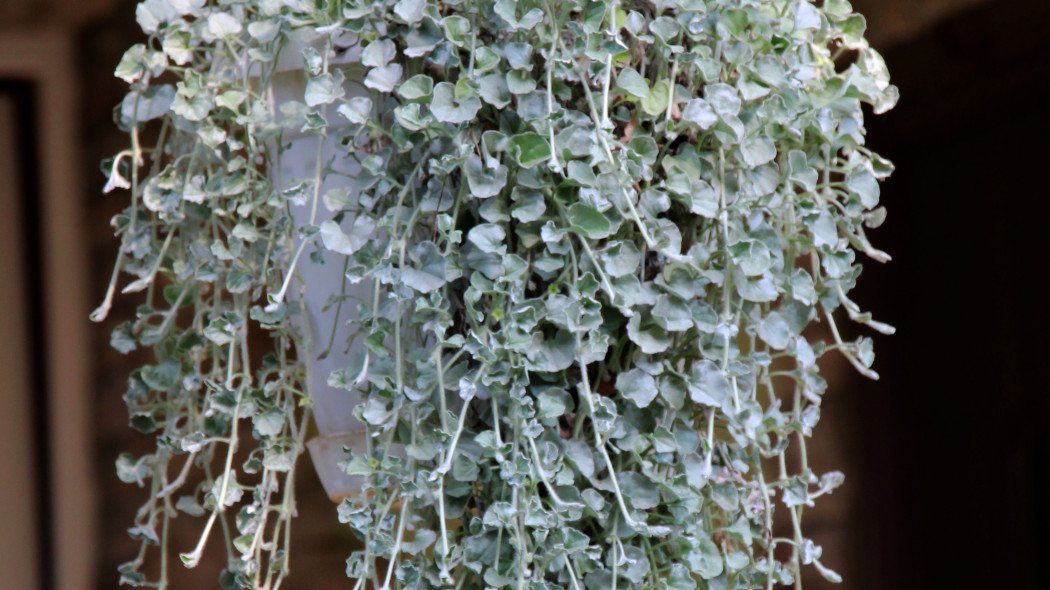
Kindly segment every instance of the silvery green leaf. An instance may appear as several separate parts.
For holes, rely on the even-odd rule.
[[[511,208],[510,215],[514,218],[523,223],[528,223],[540,219],[546,211],[546,206],[543,193],[536,190],[515,187],[511,194],[511,198],[514,204]]]
[[[750,167],[754,168],[770,162],[776,157],[777,153],[775,144],[771,138],[764,136],[754,136],[746,138],[740,145],[741,154],[745,163]]]
[[[431,110],[437,120],[443,122],[457,124],[466,122],[474,118],[481,106],[481,101],[476,97],[470,97],[460,101],[455,98],[455,86],[447,82],[440,82],[433,88],[433,98],[431,102]]]
[[[202,7],[207,4],[207,0],[167,0],[176,14],[181,16],[192,15],[198,15]]]
[[[816,361],[816,356],[814,351],[805,338],[795,338],[795,345],[794,354],[800,366],[805,369],[813,366]]]
[[[761,81],[770,86],[778,88],[783,87],[787,82],[787,64],[782,60],[770,55],[766,55],[757,60],[754,67],[754,72]]]
[[[845,477],[843,473],[839,471],[832,471],[822,475],[819,481],[819,493],[822,494],[830,493],[844,482]]]
[[[704,87],[704,97],[717,115],[723,118],[739,115],[741,105],[741,101],[735,88],[725,83],[709,84]]]
[[[499,198],[485,200],[478,210],[480,216],[486,221],[494,223],[502,223],[508,221],[510,218],[507,212],[504,200]]]
[[[545,138],[537,133],[528,132],[509,137],[506,146],[507,151],[522,168],[530,168],[549,159],[551,155],[551,147]]]
[[[666,45],[669,45],[673,39],[677,36],[681,28],[677,20],[673,18],[665,16],[660,16],[649,23],[649,30]]]
[[[690,397],[694,402],[710,406],[720,407],[729,393],[729,383],[724,372],[710,360],[703,359],[694,363],[692,367],[688,386]]]
[[[303,58],[306,71],[312,76],[317,76],[321,74],[324,62],[323,58],[320,53],[315,47],[308,45],[302,49],[301,54]],[[249,27],[249,32],[251,31],[251,27]]]
[[[361,64],[368,67],[383,68],[396,57],[396,48],[393,41],[389,39],[376,39],[367,44],[361,52]]]
[[[760,321],[757,327],[757,332],[760,338],[772,348],[776,350],[783,350],[788,347],[794,334],[784,317],[778,311],[771,311]]]
[[[621,566],[627,566],[622,568],[621,575],[632,583],[635,587],[639,587],[643,583],[651,569],[651,565],[645,551],[641,548],[633,545],[627,545],[623,547],[623,562]],[[645,503],[651,502],[651,498],[646,498]]]
[[[641,253],[633,242],[627,241],[611,243],[606,249],[599,254],[599,257],[603,263],[607,274],[612,277],[616,278],[633,273],[638,267],[642,258]]]
[[[880,193],[878,182],[872,173],[864,169],[855,169],[849,173],[846,181],[848,190],[857,195],[866,209],[872,209],[878,205]]]
[[[518,95],[532,93],[536,88],[536,80],[532,78],[530,74],[519,70],[512,70],[506,73],[506,79],[510,93]]]
[[[789,178],[801,184],[807,191],[811,191],[815,190],[818,179],[818,175],[817,171],[809,166],[806,154],[798,150],[791,150],[788,157],[790,173]]]
[[[129,124],[133,122],[145,122],[165,115],[173,103],[175,96],[175,88],[169,84],[148,87],[144,92],[133,91],[125,96],[121,106],[121,119]]]
[[[412,265],[401,269],[401,280],[409,287],[421,293],[429,293],[443,286],[446,282],[446,259],[439,248],[432,241],[425,241],[415,248],[411,256]]]
[[[701,98],[696,98],[687,102],[681,113],[682,120],[694,124],[702,130],[707,130],[717,122],[717,116],[709,103],[705,100]]]
[[[553,339],[544,338],[540,344],[529,349],[527,353],[531,370],[542,372],[556,373],[568,369],[575,361],[575,356],[576,341],[574,336],[566,330],[559,330]]]
[[[850,272],[855,256],[855,251],[851,249],[847,249],[826,253],[822,258],[821,263],[826,273],[832,278],[838,279]]]
[[[224,12],[214,12],[208,16],[205,29],[205,40],[209,40],[209,34],[212,40],[226,38],[238,35],[242,30],[242,26],[240,21],[232,15]]]
[[[147,456],[140,457],[137,461],[130,453],[124,452],[119,455],[116,461],[116,469],[118,477],[122,482],[129,483],[135,483],[142,485],[143,480],[151,475],[151,471]]]
[[[511,30],[526,29],[531,29],[543,19],[543,11],[538,8],[532,8],[524,15],[519,19],[517,18],[516,9],[518,3],[514,0],[498,0],[494,6],[494,12],[508,25]]]
[[[169,0],[145,0],[136,7],[136,19],[145,34],[152,34],[157,32],[160,25],[164,24],[180,15],[176,9]]]
[[[371,98],[363,96],[352,97],[345,103],[338,107],[337,112],[352,123],[359,124],[363,124],[370,118],[373,106]]]
[[[752,80],[751,78],[745,76],[739,84],[741,97],[746,101],[753,101],[768,95],[771,92],[769,88]]]
[[[495,72],[478,78],[479,91],[480,95],[483,100],[499,109],[506,107],[510,102],[512,97],[505,76],[500,72]]]
[[[367,215],[359,215],[354,221],[349,234],[344,234],[338,224],[331,220],[321,223],[319,232],[326,248],[340,254],[349,255],[354,253],[371,240],[375,230],[375,221]]]
[[[665,330],[653,322],[648,320],[643,326],[640,315],[636,314],[630,318],[628,325],[628,335],[631,341],[638,345],[642,352],[646,354],[657,354],[666,351],[671,345],[671,339]]]
[[[745,135],[746,130],[741,120],[736,115],[720,114],[718,123],[712,129],[716,137],[726,145],[733,145],[740,142]]]
[[[617,376],[616,387],[621,396],[633,402],[637,407],[642,408],[649,406],[656,397],[658,392],[654,378],[638,369],[632,369]]]
[[[740,550],[730,550],[725,556],[725,564],[728,571],[733,572],[742,570],[750,564],[751,560],[747,552]]]
[[[427,3],[426,0],[399,0],[394,7],[394,13],[408,24],[413,24],[422,20]]]
[[[801,302],[811,306],[816,304],[817,300],[817,295],[812,278],[805,269],[796,269],[789,281],[792,297]]]
[[[531,62],[533,49],[531,45],[527,43],[510,42],[503,46],[504,56],[512,69],[522,69],[531,70],[532,66]]]
[[[690,200],[690,211],[695,214],[712,219],[718,215],[720,204],[720,197],[713,187],[704,180],[697,180],[691,184],[691,191],[688,196]]]
[[[844,18],[850,16],[853,10],[849,0],[827,0],[824,5],[824,11],[829,17]]]
[[[582,186],[592,186],[597,182],[592,167],[578,160],[570,160],[567,165],[567,178],[572,181]]]
[[[493,169],[487,168],[479,157],[472,154],[463,165],[471,193],[475,197],[481,199],[489,198],[499,194],[506,184],[507,180],[507,168],[501,164]]]
[[[834,218],[827,209],[822,208],[817,216],[807,218],[806,223],[812,233],[814,240],[815,246],[835,246],[839,238],[837,229]]]
[[[400,96],[407,100],[417,100],[423,98],[430,97],[434,86],[433,80],[430,76],[423,74],[418,74],[409,78],[399,86],[397,91]]]
[[[670,88],[665,81],[657,81],[649,91],[646,96],[642,98],[641,103],[642,110],[649,115],[656,116],[664,112],[668,108]]]
[[[633,472],[622,472],[619,481],[625,497],[631,506],[640,510],[648,510],[660,504],[660,495],[659,488],[643,475]],[[644,572],[640,575],[644,578]]]
[[[210,321],[204,330],[204,336],[213,343],[219,346],[223,346],[227,345],[234,340],[234,327],[225,319],[220,317]]]
[[[194,497],[190,496],[180,496],[177,501],[175,507],[178,510],[191,516],[198,517],[205,514],[204,508],[199,505]]]
[[[304,97],[304,100],[307,106],[314,107],[325,104],[329,104],[345,95],[345,91],[332,74],[327,73],[320,76],[314,77],[307,81]]]
[[[871,367],[874,361],[874,357],[873,342],[871,338],[867,337],[862,337],[856,341],[857,357],[865,367]]]
[[[261,436],[274,436],[280,433],[285,423],[285,417],[284,413],[276,408],[272,408],[265,412],[257,413],[252,416],[253,427]]]
[[[691,312],[694,324],[699,331],[703,333],[711,334],[717,332],[719,321],[718,315],[710,305],[702,300],[692,301]]]
[[[146,66],[146,46],[140,43],[134,45],[125,52],[114,72],[115,76],[130,84],[141,78],[148,70]],[[166,39],[172,35],[167,35]]]
[[[486,587],[497,588],[503,588],[511,585],[516,581],[515,577],[500,574],[497,568],[486,568],[483,577]]]
[[[808,486],[803,476],[794,476],[783,486],[782,501],[786,506],[791,507],[805,505],[813,505],[809,497]]]
[[[579,471],[581,475],[588,478],[593,476],[595,468],[594,455],[591,447],[583,441],[576,439],[570,439],[565,441],[566,457]]]
[[[534,92],[519,95],[517,101],[517,107],[516,112],[524,121],[535,121],[546,120],[551,116],[547,104],[545,92],[539,91],[532,91]]]
[[[765,275],[753,278],[747,276],[739,269],[734,269],[733,273],[732,282],[735,287],[738,294],[745,300],[757,303],[761,303],[775,301],[779,295],[776,286],[770,278]]]
[[[384,403],[373,396],[367,400],[361,410],[361,417],[366,423],[375,426],[384,426],[390,416],[390,412]]]
[[[494,68],[499,64],[500,56],[492,49],[484,45],[480,45],[475,50],[474,74],[478,74],[485,73]]]
[[[821,557],[822,553],[822,547],[815,544],[811,539],[805,539],[802,545],[801,552],[801,559],[802,563],[807,565],[812,563]]]
[[[502,226],[490,223],[478,224],[470,230],[467,235],[467,239],[476,246],[483,252],[490,254],[505,255],[507,246],[504,242],[506,235]]]
[[[274,40],[280,32],[280,21],[273,19],[268,19],[249,23],[247,28],[250,36],[260,43],[268,43]],[[312,75],[317,75],[313,71]]]
[[[243,495],[243,488],[236,482],[236,470],[230,469],[225,475],[221,474],[216,477],[210,492],[223,506],[229,507],[238,503]],[[221,499],[218,497],[225,489],[225,494]]]
[[[418,25],[405,35],[405,48],[403,52],[406,57],[413,58],[423,57],[431,53],[443,39],[443,31],[432,19],[425,16]]]
[[[418,131],[427,127],[429,123],[433,121],[433,116],[424,113],[420,104],[416,103],[409,103],[394,108],[394,118],[401,127],[411,131]]]
[[[402,76],[402,66],[396,62],[383,67],[376,67],[371,69],[366,76],[364,83],[368,87],[381,92],[391,92],[396,87]]]
[[[795,6],[794,14],[795,18],[794,21],[796,29],[816,29],[821,27],[821,20],[820,13],[816,7],[807,0],[799,0]]]
[[[672,260],[680,260],[682,240],[681,232],[677,225],[671,220],[664,218],[659,218],[653,223],[649,224],[650,228],[655,225],[655,229],[651,230],[655,247],[655,249]]]
[[[455,45],[460,47],[469,46],[470,40],[468,36],[471,30],[471,25],[468,19],[459,15],[454,14],[445,17],[442,21],[442,25],[444,29],[446,38]]]
[[[223,92],[216,97],[216,104],[219,106],[224,107],[235,113],[238,113],[240,106],[248,97],[247,93],[239,90],[228,90]]]
[[[671,567],[667,580],[667,588],[670,590],[694,590],[696,587],[696,582],[691,576],[687,567],[680,563],[673,563]]]
[[[632,307],[640,305],[655,305],[659,292],[652,282],[640,282],[638,278],[632,274],[618,278],[613,281],[614,288],[618,296],[624,300],[624,304],[628,307]]]
[[[616,84],[625,91],[639,99],[646,98],[649,96],[650,89],[646,79],[641,76],[635,69],[627,67],[620,71],[617,76]]]
[[[609,236],[615,228],[605,215],[588,205],[581,203],[576,203],[569,208],[567,215],[569,221],[573,229],[585,237],[593,240],[602,239]]]
[[[756,240],[745,240],[732,246],[731,249],[734,257],[740,265],[740,270],[749,277],[760,276],[772,267],[773,262],[769,248],[764,242]]]
[[[564,390],[555,388],[544,391],[536,398],[537,410],[537,418],[541,419],[546,419],[557,418],[565,414],[569,409],[572,400]]]
[[[660,326],[669,332],[679,332],[687,330],[693,326],[693,321],[690,311],[685,302],[665,294],[658,296],[656,305],[652,309],[653,321]]]

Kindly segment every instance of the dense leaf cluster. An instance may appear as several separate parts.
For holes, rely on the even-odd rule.
[[[118,350],[153,345],[158,361],[133,373],[127,397],[134,427],[159,434],[156,453],[118,462],[121,478],[153,486],[132,534],[167,550],[164,532],[175,509],[207,519],[200,546],[182,556],[193,566],[216,519],[222,522],[231,559],[223,584],[273,588],[287,572],[287,522],[294,506],[292,479],[308,419],[304,374],[310,333],[296,318],[296,272],[319,247],[343,256],[346,281],[371,286],[364,301],[332,292],[332,303],[356,306],[357,362],[332,374],[328,383],[363,395],[356,414],[369,430],[367,452],[348,455],[343,467],[366,484],[339,506],[339,516],[364,542],[347,563],[356,588],[729,589],[796,583],[802,563],[836,579],[800,526],[802,509],[841,483],[841,473],[813,474],[805,461],[805,440],[817,422],[825,386],[816,361],[831,350],[844,355],[863,374],[873,377],[871,340],[843,341],[833,317],[840,308],[852,320],[889,333],[846,297],[861,272],[856,253],[886,261],[864,235],[883,220],[878,183],[893,166],[864,147],[863,104],[881,113],[897,101],[883,61],[862,37],[866,23],[842,0],[688,0],[610,1],[566,0],[145,0],[137,12],[150,43],[129,49],[116,72],[133,87],[117,114],[133,145],[109,163],[110,187],[132,188],[132,206],[114,222],[123,242],[117,268],[137,278],[124,291],[148,291],[137,317],[113,333]],[[318,153],[314,178],[278,179],[275,173],[289,132],[337,140],[341,154]],[[271,87],[281,51],[298,51],[307,78],[302,97],[279,103]],[[340,158],[360,163],[354,191],[320,189]],[[244,465],[233,464],[239,423],[250,421],[253,452]],[[274,348],[255,367],[247,332],[271,331]],[[174,498],[193,464],[207,474],[198,489]],[[143,584],[142,554],[124,568],[124,581]],[[773,511],[788,511],[792,529],[775,537]],[[155,148],[138,144],[147,124],[160,128]],[[306,202],[311,222],[295,224],[290,208]],[[807,336],[814,321],[826,323],[832,341]],[[347,50],[360,56],[351,67],[334,63]],[[802,469],[789,473],[787,454],[794,452]]]

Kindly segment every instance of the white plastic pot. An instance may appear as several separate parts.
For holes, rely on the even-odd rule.
[[[353,356],[361,353],[359,344],[347,351],[346,344],[351,332],[346,322],[355,318],[355,304],[344,301],[332,347],[326,358],[318,359],[328,344],[335,319],[336,307],[323,311],[331,295],[345,289],[347,295],[364,298],[371,295],[371,281],[343,285],[343,258],[320,247],[323,265],[310,260],[310,254],[320,246],[319,237],[317,245],[307,245],[295,269],[305,284],[305,315],[296,321],[307,321],[312,342],[309,351],[299,351],[300,358],[310,357],[309,394],[313,403],[313,415],[320,435],[306,443],[315,469],[328,496],[335,502],[361,487],[360,478],[347,475],[337,465],[348,456],[344,449],[361,452],[365,451],[367,434],[362,423],[353,416],[353,409],[360,402],[359,394],[328,386],[328,377],[334,370],[348,367]],[[324,46],[320,39],[311,39],[307,30],[282,51],[273,80],[274,97],[278,104],[291,100],[303,101],[306,78],[301,50],[310,44],[323,53]],[[278,189],[284,190],[303,180],[315,178],[319,136],[287,129],[282,139],[291,146],[283,152],[279,165]],[[349,176],[323,175],[319,194],[338,188],[350,188],[353,195],[352,178],[356,177],[361,167],[354,160],[345,156],[345,149],[337,145],[332,130],[348,122],[332,107],[325,114],[330,130],[321,151],[324,166],[331,160],[331,167]],[[360,49],[356,46],[340,55],[329,57],[329,67],[340,66],[347,78],[344,88],[348,97],[367,94],[361,82],[364,72],[357,63]],[[303,204],[292,207],[296,227],[310,222],[313,195]],[[318,225],[332,218],[332,213],[319,203],[313,224]],[[299,299],[299,287],[294,282],[287,295],[293,302]],[[351,45],[353,37],[338,40],[340,46]],[[349,220],[344,220],[344,231],[349,229]]]

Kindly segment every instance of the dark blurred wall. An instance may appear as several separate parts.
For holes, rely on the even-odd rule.
[[[1040,561],[1048,556],[1050,450],[1046,430],[1050,400],[1045,369],[1048,365],[1046,285],[1050,200],[1047,181],[1050,73],[1047,46],[1050,4],[1042,0],[991,3],[948,20],[884,54],[902,97],[896,110],[868,121],[870,144],[897,164],[897,172],[881,188],[890,218],[873,239],[896,257],[886,266],[868,264],[861,280],[862,302],[899,329],[896,336],[876,338],[877,364],[884,379],[851,392],[860,401],[855,421],[862,443],[857,467],[866,481],[856,531],[865,563],[853,569],[867,573],[851,583],[854,588],[1047,588]]]

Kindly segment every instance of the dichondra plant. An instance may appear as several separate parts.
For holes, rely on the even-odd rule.
[[[328,383],[361,396],[354,412],[368,433],[366,449],[347,453],[340,467],[363,483],[338,505],[338,516],[361,542],[346,562],[353,589],[734,589],[800,585],[800,568],[810,565],[837,581],[802,528],[803,509],[843,481],[840,473],[813,474],[806,461],[806,442],[817,422],[826,385],[817,368],[822,355],[843,355],[861,374],[874,378],[871,339],[845,340],[837,323],[845,319],[890,333],[847,297],[862,271],[856,254],[888,261],[865,237],[884,217],[877,184],[893,167],[864,146],[863,104],[881,113],[897,101],[882,59],[864,40],[865,21],[843,0],[694,0],[145,0],[136,13],[148,40],[127,50],[115,73],[132,87],[115,114],[131,145],[104,165],[110,188],[130,189],[130,206],[112,222],[121,241],[109,291],[93,319],[105,318],[123,273],[133,278],[121,291],[142,294],[136,316],[112,332],[118,351],[151,346],[156,360],[132,372],[125,395],[133,427],[156,436],[156,451],[116,462],[120,478],[149,489],[131,531],[143,550],[121,569],[123,583],[166,587],[169,561],[194,566],[208,546],[222,545],[230,558],[219,579],[224,587],[277,588],[290,571],[289,532],[295,508],[296,463],[310,428],[310,343],[330,339],[348,324],[353,361],[328,376]],[[301,269],[318,263],[329,254],[325,270],[364,290],[327,293],[338,319],[319,333],[303,321]],[[293,135],[315,137],[312,176],[282,179],[280,169]],[[275,89],[279,65],[290,57],[306,78],[301,93],[285,101]],[[198,545],[172,547],[166,531],[175,517],[202,521]],[[348,187],[322,190],[325,179],[346,173],[354,165]],[[142,573],[152,546],[160,556],[159,578]]]

